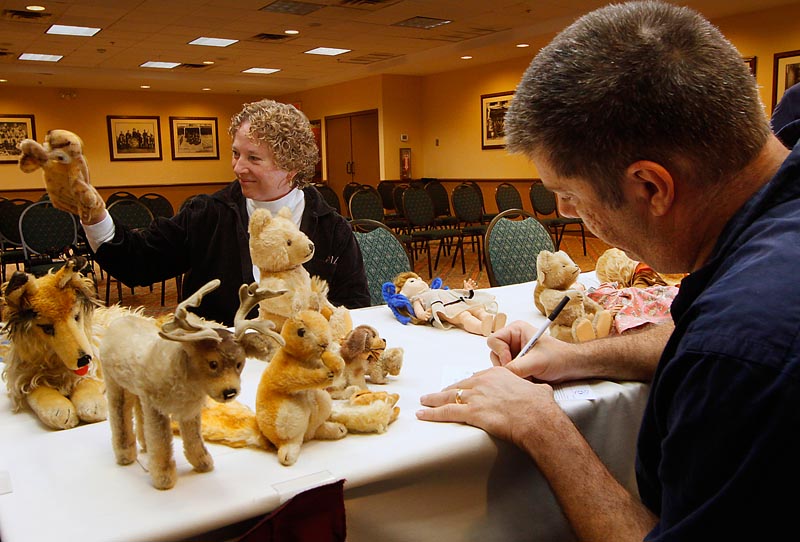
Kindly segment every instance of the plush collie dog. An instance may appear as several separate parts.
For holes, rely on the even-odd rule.
[[[96,348],[92,343],[94,309],[100,303],[95,299],[93,282],[79,272],[87,264],[84,258],[74,258],[58,271],[39,278],[17,271],[3,287],[4,313],[5,325],[2,331],[10,341],[2,376],[5,381],[15,412],[27,404],[45,425],[54,429],[66,429],[74,427],[81,421],[89,423],[105,420],[107,412],[102,375],[97,361]]]

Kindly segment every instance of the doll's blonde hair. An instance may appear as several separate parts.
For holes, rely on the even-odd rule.
[[[266,144],[270,150],[276,165],[283,170],[296,172],[291,182],[294,187],[303,188],[311,182],[319,156],[315,138],[307,117],[292,105],[266,99],[245,104],[240,112],[232,117],[228,132],[233,137],[241,125],[246,122],[250,123],[248,138],[255,142]]]

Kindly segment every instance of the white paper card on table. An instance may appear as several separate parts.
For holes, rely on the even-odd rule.
[[[589,385],[583,384],[559,384],[554,387],[554,397],[557,402],[562,402],[574,400],[594,400],[597,398]]]
[[[307,490],[335,482],[340,479],[327,470],[323,470],[315,473],[310,474],[282,482],[272,484],[273,489],[278,493],[280,500],[280,505],[286,502],[296,495]]]
[[[472,376],[478,369],[462,366],[464,365],[445,365],[442,367],[441,382],[441,389]]]
[[[12,493],[13,491],[10,474],[8,471],[0,471],[0,496],[8,493]]]

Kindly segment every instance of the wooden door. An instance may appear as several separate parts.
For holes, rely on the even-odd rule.
[[[376,110],[369,113],[351,116],[352,165],[351,169],[354,182],[376,186],[380,180],[378,121],[378,114]]]
[[[339,117],[328,117],[325,122],[327,178],[328,184],[341,197],[344,186],[352,180],[352,176],[349,172],[352,159],[351,132],[349,115]]]

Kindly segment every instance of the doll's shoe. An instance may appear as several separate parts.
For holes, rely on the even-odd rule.
[[[497,313],[493,321],[492,332],[494,332],[502,328],[506,325],[507,317],[505,313]]]

